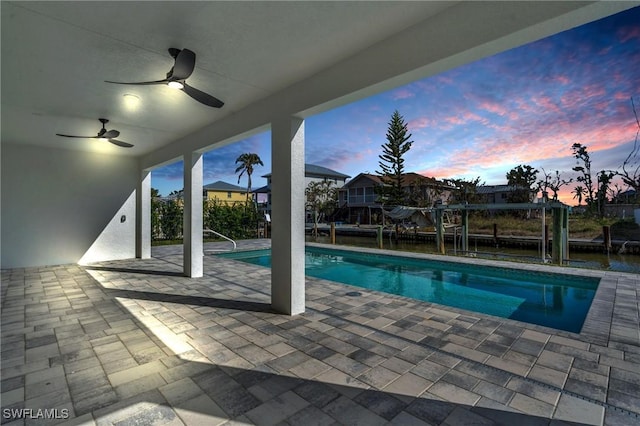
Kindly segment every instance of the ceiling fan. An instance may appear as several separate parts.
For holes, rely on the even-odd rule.
[[[194,99],[201,103],[211,107],[220,108],[225,104],[218,99],[187,84],[186,79],[194,72],[196,55],[193,51],[186,49],[169,48],[168,51],[175,61],[174,66],[166,73],[166,78],[162,80],[142,82],[126,82],[104,81],[109,83],[135,85],[158,85],[165,84],[170,87],[181,90]]]
[[[80,136],[61,134],[57,133],[56,135],[63,137],[78,138],[98,139],[107,141],[115,145],[125,148],[130,148],[134,146],[134,145],[115,139],[121,133],[117,130],[106,130],[105,125],[110,120],[103,118],[99,118],[99,120],[102,124],[102,129],[98,132],[97,136]]]

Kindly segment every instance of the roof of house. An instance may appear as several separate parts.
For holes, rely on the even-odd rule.
[[[336,171],[322,166],[311,164],[305,163],[305,176],[308,177],[332,178],[339,179],[346,179],[350,177],[350,176]],[[271,176],[271,173],[269,173],[261,176],[267,178]]]
[[[255,189],[252,190],[252,193],[269,193],[271,190],[269,185],[266,185],[259,188]]]
[[[491,194],[501,192],[512,192],[518,189],[518,187],[514,185],[483,185],[475,187],[477,194]]]
[[[305,176],[310,177],[329,177],[341,179],[346,179],[351,176],[336,171],[322,166],[311,164],[305,164]]]
[[[216,181],[216,182],[202,186],[204,190],[234,192],[246,192],[246,188],[231,184],[221,181]]]
[[[404,174],[403,175],[403,180],[404,186],[410,186],[415,185],[419,180],[424,185],[429,185],[443,187],[447,186],[446,184],[432,177],[424,176],[414,172],[409,172]],[[356,182],[362,179],[368,179],[372,181],[377,185],[381,185],[382,183],[380,176],[373,174],[365,173],[361,173],[358,175],[345,185],[344,187],[347,188]]]

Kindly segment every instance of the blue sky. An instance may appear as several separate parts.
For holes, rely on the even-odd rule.
[[[527,164],[550,173],[559,170],[563,179],[577,176],[571,169],[576,163],[571,150],[572,143],[586,144],[591,155],[593,171],[618,168],[631,151],[637,129],[630,99],[640,108],[640,6],[627,11],[479,61],[377,95],[306,119],[305,124],[305,158],[307,163],[318,164],[354,177],[361,172],[375,173],[379,170],[378,159],[392,113],[398,109],[407,124],[413,140],[412,148],[405,156],[405,170],[439,178],[479,178],[487,184],[506,184],[505,174],[518,164]],[[238,185],[235,160],[242,152],[258,153],[265,167],[257,166],[252,177],[254,189],[267,183],[261,176],[271,172],[270,132],[265,132],[204,154],[204,184],[220,180]],[[183,188],[181,162],[152,171],[152,185],[163,195]],[[246,176],[242,176],[239,186],[246,186]],[[565,189],[565,194],[575,186],[575,182]]]

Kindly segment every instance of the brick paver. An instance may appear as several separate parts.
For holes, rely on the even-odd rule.
[[[90,266],[63,265],[2,271],[2,335],[1,394],[3,425],[42,424],[159,424],[173,425],[232,424],[350,425],[401,424],[555,424],[560,421],[587,424],[640,424],[640,328],[639,323],[640,277],[629,274],[593,271],[574,272],[601,277],[601,283],[581,334],[569,333],[361,289],[358,296],[346,296],[355,288],[307,277],[307,312],[291,318],[273,313],[270,308],[270,269],[205,255],[205,277],[192,279],[181,276],[182,247],[154,247],[154,258],[104,262]],[[270,240],[241,241],[240,249],[263,248]],[[49,418],[30,418],[39,410],[49,410]],[[511,265],[533,269],[545,266]]]

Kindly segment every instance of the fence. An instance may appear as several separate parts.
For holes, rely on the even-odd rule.
[[[634,218],[634,210],[640,209],[640,205],[636,204],[606,204],[604,210],[605,216],[610,217],[614,217],[623,219],[630,218]]]

